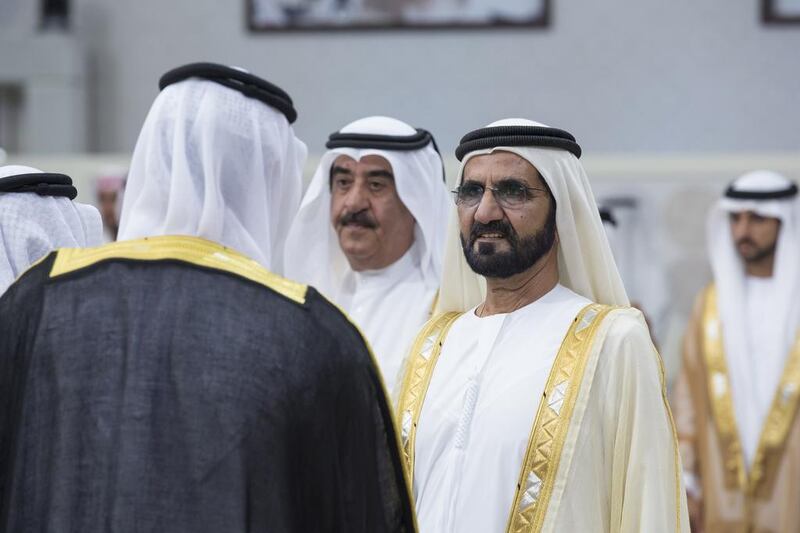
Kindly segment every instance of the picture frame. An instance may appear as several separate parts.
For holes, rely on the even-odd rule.
[[[800,0],[761,0],[762,16],[762,21],[766,24],[800,24]]]
[[[547,28],[550,23],[551,0],[504,0],[500,2],[492,0],[246,0],[247,27],[252,32],[262,33],[275,32],[332,31],[475,29],[497,28]]]

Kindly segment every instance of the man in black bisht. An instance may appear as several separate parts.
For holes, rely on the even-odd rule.
[[[51,254],[12,285],[0,301],[0,531],[119,532],[148,531],[171,532],[412,532],[415,526],[388,404],[373,359],[357,329],[316,291],[266,270],[280,261],[281,239],[300,198],[301,170],[306,151],[289,126],[296,116],[290,97],[280,89],[241,70],[198,63],[166,74],[134,151],[118,242],[94,249],[62,249]]]

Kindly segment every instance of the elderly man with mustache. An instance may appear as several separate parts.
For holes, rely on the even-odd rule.
[[[333,133],[288,235],[285,256],[285,271],[291,277],[311,284],[346,311],[365,334],[373,348],[388,389],[392,391],[405,356],[416,333],[429,317],[439,286],[447,218],[451,205],[445,183],[441,157],[430,133],[389,117],[374,116],[358,120]]]

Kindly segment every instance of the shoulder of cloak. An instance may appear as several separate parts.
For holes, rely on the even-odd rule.
[[[209,270],[242,279],[263,287],[281,296],[290,304],[308,310],[308,317],[318,329],[317,334],[337,344],[346,352],[363,354],[358,360],[371,360],[368,349],[361,333],[348,317],[335,305],[331,303],[313,288],[272,273],[253,260],[233,250],[208,240],[182,236],[164,236],[117,242],[94,248],[64,248],[52,253],[42,268],[46,273],[46,280],[52,283],[89,273],[111,263],[177,263],[204,270]]]
[[[0,298],[1,307],[4,310],[10,306],[14,309],[19,309],[21,305],[38,303],[39,298],[37,297],[41,292],[44,285],[48,279],[56,253],[53,252],[41,258],[35,262],[17,278],[17,280],[4,292]]]
[[[634,307],[619,307],[611,310],[605,319],[607,328],[602,340],[604,348],[612,348],[608,352],[617,357],[626,352],[628,348],[633,348],[637,351],[645,350],[657,353],[651,338],[650,332],[642,312]]]
[[[265,287],[300,305],[305,305],[308,287],[271,272],[253,260],[233,250],[213,242],[194,237],[172,236],[165,236],[117,242],[94,248],[64,248],[56,251],[50,272],[51,279],[77,275],[109,262],[133,262],[146,263],[161,262],[180,263],[203,269],[224,273]]]

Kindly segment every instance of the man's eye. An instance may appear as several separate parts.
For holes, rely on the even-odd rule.
[[[466,199],[473,199],[482,196],[484,190],[482,186],[478,185],[462,185],[459,190],[459,196]]]
[[[496,188],[501,197],[511,200],[522,200],[527,198],[527,189],[523,186],[513,183],[502,183]]]
[[[334,185],[339,189],[348,187],[350,183],[350,180],[345,178],[339,178],[334,180]]]
[[[384,182],[380,181],[370,181],[369,183],[369,187],[371,191],[376,192],[384,189],[386,185]]]

